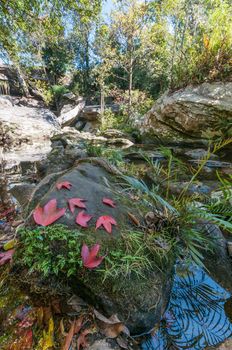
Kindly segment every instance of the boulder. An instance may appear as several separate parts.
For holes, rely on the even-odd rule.
[[[205,230],[206,235],[215,243],[214,246],[213,251],[209,251],[206,253],[204,253],[204,263],[206,267],[209,272],[209,274],[215,281],[226,289],[231,293],[232,291],[232,263],[228,253],[227,246],[227,242],[221,231],[218,226],[208,222],[203,222],[202,224]]]
[[[73,103],[64,105],[60,113],[60,115],[58,118],[59,122],[62,127],[68,126],[76,123],[85,105],[85,101],[80,97],[76,102],[74,106]]]
[[[144,135],[149,133],[161,139],[170,140],[198,138],[199,139],[205,138],[205,132],[211,133],[215,133],[215,126],[219,123],[227,124],[229,130],[229,120],[232,121],[232,82],[216,82],[212,83],[206,83],[196,86],[190,86],[172,93],[166,93],[159,98],[149,112],[144,117],[137,121],[137,126]]]
[[[2,97],[0,94],[0,108],[9,108],[13,107],[13,102],[11,97],[9,96],[2,95]]]
[[[49,175],[43,179],[34,192],[28,207],[29,216],[26,221],[27,226],[35,227],[31,211],[39,204],[43,207],[50,199],[57,198],[58,207],[67,207],[67,199],[77,197],[86,199],[86,212],[94,217],[90,220],[88,229],[80,228],[75,222],[75,218],[80,209],[75,209],[74,215],[67,209],[65,215],[55,223],[65,224],[70,228],[78,228],[83,231],[84,236],[89,235],[90,238],[102,245],[104,245],[110,249],[121,242],[121,233],[130,234],[129,229],[133,229],[127,213],[129,211],[139,216],[136,206],[133,206],[130,199],[120,193],[120,188],[117,184],[119,179],[114,180],[113,169],[109,168],[96,158],[96,163],[92,158],[90,163],[87,159],[68,171]],[[133,275],[127,278],[111,278],[102,283],[102,278],[94,271],[90,271],[89,278],[82,278],[82,273],[80,276],[72,277],[69,281],[70,288],[74,294],[78,295],[103,312],[108,317],[113,314],[117,314],[118,318],[129,328],[132,333],[141,333],[149,331],[159,321],[168,301],[172,278],[172,262],[164,274],[154,266],[143,272],[143,278]],[[96,219],[103,215],[107,215],[112,216],[116,221],[118,226],[114,226],[111,235],[102,229],[95,230]],[[57,190],[55,184],[64,181],[68,181],[72,184],[71,191],[65,189]],[[104,197],[111,198],[116,201],[116,207],[112,208],[102,203]]]

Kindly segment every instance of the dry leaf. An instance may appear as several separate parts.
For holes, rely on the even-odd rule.
[[[130,219],[136,226],[140,226],[140,221],[131,213],[129,212],[127,213]]]
[[[73,321],[70,328],[68,333],[65,339],[65,342],[62,348],[62,350],[69,350],[70,345],[71,345],[74,334],[75,325],[75,321]]]
[[[111,338],[115,338],[122,332],[128,335],[130,334],[128,328],[118,319],[117,315],[113,315],[109,318],[107,318],[96,310],[94,310],[94,313],[97,319],[98,319],[98,323],[100,331],[107,337]]]

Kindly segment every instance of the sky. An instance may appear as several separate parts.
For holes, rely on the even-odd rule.
[[[103,16],[107,19],[109,17],[110,13],[113,8],[113,0],[107,0],[103,3],[103,7],[102,5],[103,9],[102,10]]]

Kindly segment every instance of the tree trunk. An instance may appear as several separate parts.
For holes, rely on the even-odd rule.
[[[132,94],[133,78],[133,59],[131,56],[130,60],[129,73],[129,92],[128,109],[128,115],[130,118],[131,114],[132,110],[131,111],[132,103]]]
[[[104,94],[104,90],[102,86],[100,92],[100,103],[101,115],[103,115],[105,108]]]

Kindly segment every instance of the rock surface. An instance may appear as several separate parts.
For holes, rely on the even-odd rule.
[[[138,125],[142,134],[151,133],[159,138],[167,139],[190,138],[204,138],[204,132],[215,132],[215,127],[218,122],[224,121],[224,124],[232,120],[232,83],[230,82],[225,83],[219,82],[215,82],[213,83],[204,83],[195,87],[190,86],[170,94],[165,94],[158,99],[152,108],[142,119],[137,121],[137,125]]]
[[[11,130],[11,138],[13,138],[11,146],[11,150],[15,142],[17,147],[21,140],[27,140],[27,142],[32,144],[38,141],[48,140],[51,135],[57,132],[60,128],[59,124],[56,117],[52,112],[45,108],[35,108],[23,106],[13,105],[13,100],[9,97],[3,96],[5,97],[0,97],[0,122],[4,129],[8,129]]]
[[[123,200],[113,179],[113,174],[104,167],[99,164],[90,163],[86,161],[68,171],[49,175],[42,180],[35,190],[28,207],[28,212],[35,208],[36,204],[45,205],[50,199],[57,198],[58,207],[67,207],[67,199],[76,197],[86,199],[87,213],[94,216],[89,223],[88,229],[79,228],[75,222],[75,218],[80,209],[76,209],[74,215],[67,209],[65,215],[56,222],[64,224],[71,228],[78,228],[95,239],[100,244],[113,244],[112,240],[116,241],[121,239],[121,231],[131,227],[131,224],[127,212],[135,212],[136,208],[133,209],[133,204],[124,195]],[[111,280],[104,283],[98,279],[95,280],[95,273],[91,274],[91,282],[84,282],[77,277],[70,283],[74,293],[79,295],[97,308],[101,309],[107,315],[117,314],[120,320],[128,326],[132,333],[141,333],[149,330],[153,328],[154,324],[160,320],[161,315],[167,304],[171,281],[171,273],[172,267],[164,276],[157,270],[153,268],[149,271],[144,271],[145,278],[142,280],[134,277],[128,278],[120,289],[114,287],[115,281],[118,287],[119,281]],[[113,227],[112,235],[107,234],[103,229],[95,230],[96,219],[103,215],[107,215],[111,216],[116,220],[117,226]],[[57,191],[55,184],[64,181],[68,181],[72,183],[71,191],[63,189]],[[102,197],[115,199],[116,203],[116,208],[112,208],[102,203]],[[35,224],[31,215],[27,220],[27,225],[34,226]]]
[[[58,118],[58,120],[60,124],[62,127],[71,125],[76,123],[78,119],[78,118],[83,110],[85,105],[85,100],[84,102],[83,98],[79,98],[76,102],[75,105],[71,104],[64,105]]]

